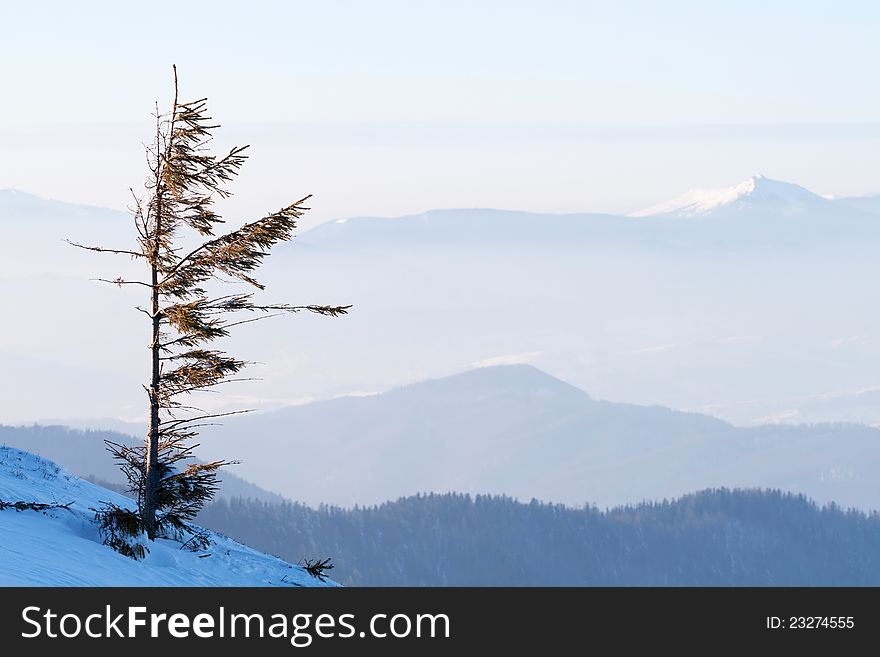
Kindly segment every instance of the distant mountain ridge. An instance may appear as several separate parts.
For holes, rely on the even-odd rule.
[[[339,244],[376,245],[391,247],[397,244],[419,244],[424,247],[476,244],[505,244],[530,240],[535,243],[553,242],[579,235],[592,235],[597,232],[612,231],[619,227],[620,216],[596,213],[547,214],[509,210],[471,208],[432,209],[422,213],[391,218],[381,217],[356,217],[326,222],[303,232],[299,238],[301,244],[312,246]]]
[[[84,204],[66,202],[61,200],[46,198],[35,194],[12,188],[0,189],[0,211],[3,215],[21,212],[25,217],[37,217],[48,220],[60,220],[84,217],[93,220],[98,216],[111,219],[123,217],[125,213],[117,210]]]
[[[528,365],[482,367],[448,377],[411,384],[370,396],[345,397],[229,419],[224,426],[205,429],[199,455],[203,458],[224,457],[242,461],[223,472],[222,496],[253,498],[272,503],[287,498],[312,504],[371,505],[413,493],[454,491],[510,495],[578,506],[585,503],[607,506],[673,497],[708,487],[762,487],[804,493],[816,499],[869,510],[880,509],[880,493],[874,484],[874,473],[880,466],[880,429],[844,424],[740,428],[706,415],[596,400],[580,389]],[[134,442],[134,438],[113,432],[76,431],[59,427],[0,427],[0,441],[53,458],[76,473],[112,483],[120,481],[118,471],[104,449],[103,439]],[[333,465],[316,470],[316,460]]]
[[[591,233],[621,227],[624,218],[680,218],[704,216],[734,210],[767,210],[784,214],[802,214],[812,210],[823,212],[848,210],[861,214],[880,214],[880,195],[852,197],[824,197],[796,184],[757,174],[739,183],[726,187],[695,188],[679,196],[643,209],[621,214],[593,212],[547,213],[488,208],[440,208],[398,217],[358,216],[330,220],[302,232],[297,239],[306,244],[321,244],[341,240],[382,241],[388,239],[406,241],[430,238],[459,243],[491,237],[502,242],[512,237],[522,237],[527,234],[539,241],[583,232],[585,223],[593,224]],[[83,218],[93,221],[98,218],[117,225],[129,215],[122,211],[44,198],[21,190],[0,188],[0,217],[4,216],[56,221]],[[536,221],[541,221],[541,232],[531,232]]]
[[[257,324],[230,342],[231,351],[257,363],[248,373],[261,381],[208,401],[228,410],[243,406],[267,409],[307,398],[327,398],[359,390],[381,390],[482,362],[530,352],[531,363],[601,398],[705,411],[741,425],[783,418],[785,422],[854,421],[880,425],[880,406],[849,401],[853,392],[880,386],[880,354],[874,332],[880,313],[869,300],[880,271],[876,256],[880,227],[873,197],[829,200],[807,193],[817,211],[791,215],[774,211],[776,204],[725,205],[706,217],[551,214],[476,209],[431,211],[407,217],[339,220],[301,233],[266,261],[267,301],[289,296],[296,301],[339,299],[357,309],[343,320],[319,325],[306,316]],[[23,212],[0,215],[11,232],[0,246],[0,290],[6,318],[29,318],[3,323],[0,356],[9,372],[0,383],[0,397],[7,399],[0,420],[17,425],[51,418],[132,417],[142,412],[141,316],[131,309],[144,301],[136,285],[119,290],[89,281],[98,276],[140,275],[135,262],[75,250],[61,241],[63,237],[119,245],[132,236],[130,219],[121,211],[108,221],[70,214],[76,221],[49,223]],[[20,249],[20,242],[44,245],[36,252]],[[66,321],[85,312],[97,321]]]
[[[874,473],[880,469],[880,430],[858,425],[736,427],[709,416],[666,409],[594,400],[582,391],[526,364],[480,368],[440,379],[409,385],[367,397],[346,397],[237,418],[206,431],[202,449],[208,457],[224,456],[240,459],[239,474],[292,499],[312,504],[371,504],[422,492],[490,493],[576,505],[587,503],[607,506],[673,497],[708,487],[762,487],[804,493],[817,500],[868,509],[880,509],[880,490],[874,485]],[[326,459],[333,467],[315,471],[311,459]]]
[[[413,245],[427,248],[451,245],[553,244],[557,248],[598,241],[624,242],[649,245],[691,243],[705,245],[727,238],[734,242],[793,241],[819,237],[822,224],[835,229],[841,236],[880,232],[873,218],[880,210],[879,197],[825,198],[797,184],[772,179],[760,174],[728,187],[693,189],[671,200],[623,215],[603,213],[578,213],[554,214],[492,209],[440,209],[399,217],[355,217],[326,222],[303,233],[299,240],[309,246],[333,246],[338,248]],[[746,226],[733,224],[703,225],[679,220],[698,218],[746,220]],[[779,228],[768,223],[774,219],[798,218],[802,220],[795,232],[785,220]]]

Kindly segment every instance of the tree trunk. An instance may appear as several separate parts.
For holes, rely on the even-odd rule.
[[[146,443],[144,490],[142,513],[142,520],[150,540],[156,539],[156,512],[158,504],[158,494],[160,482],[158,469],[159,425],[160,420],[159,409],[160,347],[160,327],[158,281],[158,272],[155,262],[151,267],[151,285],[152,340],[150,345],[152,370],[149,392],[150,410],[150,425]]]

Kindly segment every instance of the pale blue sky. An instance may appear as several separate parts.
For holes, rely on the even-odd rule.
[[[880,192],[880,85],[876,85],[876,65],[880,58],[880,5],[872,2],[413,2],[85,2],[3,3],[0,7],[0,64],[4,89],[0,112],[0,185],[69,200],[121,207],[144,176],[139,142],[149,137],[151,104],[169,100],[170,64],[179,66],[184,95],[208,95],[215,116],[226,126],[218,144],[247,141],[255,147],[229,211],[242,215],[273,207],[300,193],[316,193],[312,221],[356,214],[400,214],[434,207],[487,206],[549,211],[626,211],[650,204],[698,185],[731,184],[758,172],[838,195]]]

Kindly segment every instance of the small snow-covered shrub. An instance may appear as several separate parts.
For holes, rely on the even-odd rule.
[[[326,581],[326,572],[334,568],[330,558],[313,560],[305,558],[299,563],[310,575],[322,582]]]

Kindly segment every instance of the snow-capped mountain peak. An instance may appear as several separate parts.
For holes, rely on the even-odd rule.
[[[662,215],[685,217],[704,216],[719,210],[731,208],[766,206],[787,214],[797,213],[809,206],[828,203],[828,200],[796,184],[775,180],[759,174],[730,187],[716,188],[696,188],[674,199],[628,214],[633,217],[644,217]]]

